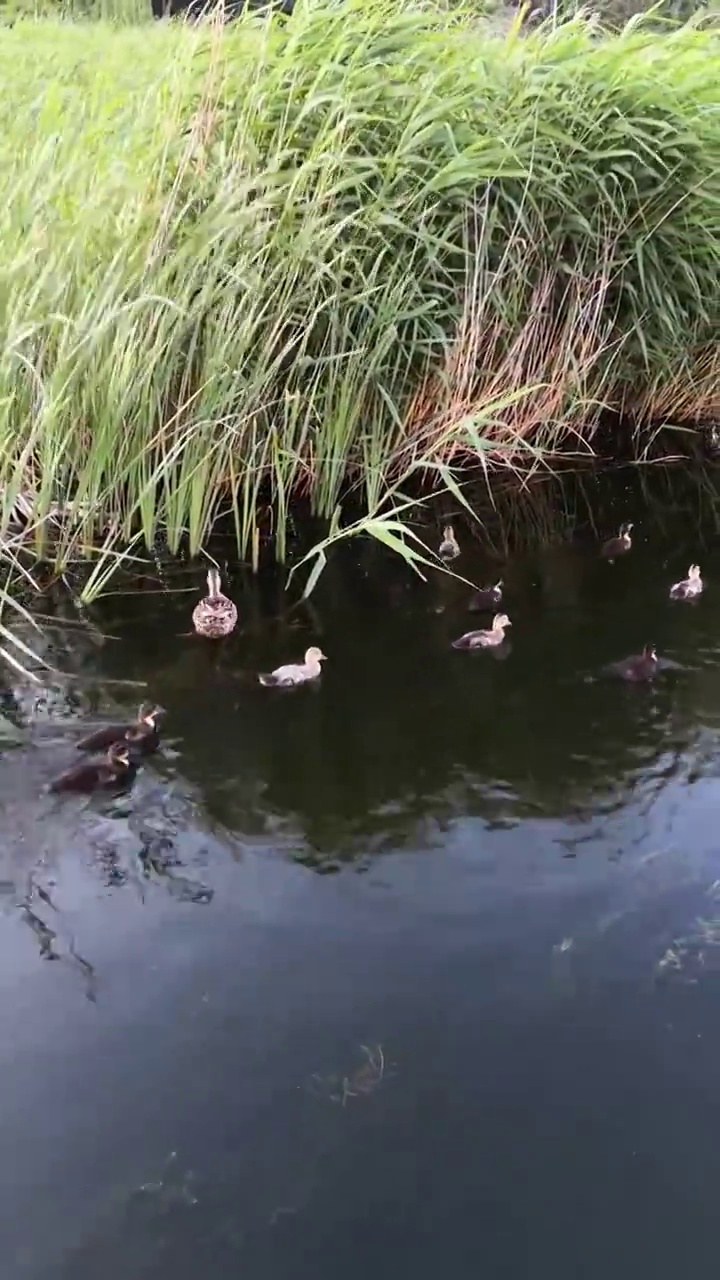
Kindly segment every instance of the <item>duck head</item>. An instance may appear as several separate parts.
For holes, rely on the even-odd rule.
[[[312,666],[319,664],[327,659],[321,649],[315,646],[311,646],[306,652],[305,657],[305,665]]]
[[[508,616],[503,613],[495,615],[492,622],[492,631],[501,631],[512,624]]]

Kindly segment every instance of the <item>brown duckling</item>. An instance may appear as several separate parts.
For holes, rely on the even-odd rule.
[[[207,638],[221,638],[230,634],[237,624],[238,616],[236,605],[221,591],[222,582],[220,572],[213,566],[208,572],[207,579],[208,594],[198,602],[193,611],[192,620],[196,633]]]
[[[512,625],[510,619],[504,614],[496,614],[493,619],[491,629],[471,631],[464,634],[452,643],[452,648],[461,649],[492,648],[501,644],[505,637],[505,628]]]
[[[659,662],[654,645],[646,645],[641,655],[635,655],[614,664],[613,670],[624,679],[633,682],[640,682],[652,680],[659,670]]]
[[[312,646],[306,652],[303,663],[282,665],[269,674],[259,674],[258,679],[261,684],[268,687],[290,687],[300,685],[317,679],[321,673],[321,663],[327,658],[318,647]]]
[[[105,756],[98,760],[81,764],[67,770],[50,783],[49,788],[50,792],[91,792],[104,789],[120,789],[130,785],[137,771],[137,763],[132,757],[130,744],[126,741],[113,743],[109,748]]]
[[[619,556],[625,554],[631,550],[632,544],[631,532],[634,526],[631,522],[627,522],[621,525],[617,536],[606,541],[601,548],[600,554],[602,558],[612,561]]]
[[[469,602],[468,607],[468,612],[480,612],[495,609],[502,603],[503,588],[502,578],[495,585],[477,590]]]
[[[159,732],[157,722],[160,716],[164,713],[161,707],[143,703],[139,708],[136,721],[130,724],[109,726],[96,730],[79,741],[76,748],[82,751],[99,751],[106,750],[115,743],[127,740],[135,754],[146,755],[156,751],[159,745]]]
[[[688,600],[695,599],[702,593],[704,585],[701,576],[700,565],[694,564],[689,566],[687,578],[676,583],[670,588],[670,598],[676,600]]]
[[[445,562],[451,561],[457,558],[460,554],[460,547],[455,536],[452,525],[448,525],[443,530],[443,538],[440,544],[438,551],[439,558]]]

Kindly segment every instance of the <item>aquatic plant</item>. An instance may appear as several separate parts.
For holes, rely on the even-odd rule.
[[[641,450],[646,426],[675,402],[691,420],[720,416],[717,281],[720,264],[720,122],[718,81],[706,72],[720,50],[719,32],[696,23],[659,37],[638,24],[602,39],[582,17],[552,30],[490,38],[471,9],[441,9],[400,0],[300,6],[288,24],[249,16],[224,30],[218,25],[19,22],[3,36],[0,148],[0,535],[19,529],[25,544],[63,563],[98,555],[85,597],[97,594],[130,549],[163,535],[171,550],[200,548],[220,515],[231,516],[240,553],[257,561],[263,535],[285,557],[292,505],[301,496],[338,531],[340,506],[349,492],[369,515],[365,533],[408,545],[398,513],[424,485],[459,485],[467,467],[528,473],[571,451],[590,457],[605,408],[634,414]]]

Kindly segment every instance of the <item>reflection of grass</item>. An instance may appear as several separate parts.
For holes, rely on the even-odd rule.
[[[708,917],[698,916],[690,933],[673,940],[657,963],[656,968],[658,974],[667,976],[673,973],[681,975],[684,981],[693,983],[697,981],[699,972],[720,969],[720,956],[713,955],[710,962],[706,952],[714,953],[720,946],[720,917]],[[710,898],[717,899],[720,881],[715,881],[706,892]]]
[[[39,666],[49,669],[48,664],[14,632],[5,620],[10,615],[14,620],[30,626],[40,633],[40,628],[25,607],[21,604],[13,593],[11,579],[0,585],[0,657],[18,674],[36,684],[41,684],[40,679],[32,668]]]
[[[348,1099],[371,1095],[382,1084],[386,1071],[386,1063],[383,1048],[379,1043],[373,1046],[359,1045],[363,1055],[363,1061],[346,1074],[325,1076],[315,1074],[311,1075],[311,1086],[314,1091],[345,1107]]]

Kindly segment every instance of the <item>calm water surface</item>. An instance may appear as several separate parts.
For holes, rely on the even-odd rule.
[[[59,627],[50,632],[50,657],[76,679],[46,694],[15,684],[5,708],[24,728],[24,743],[0,752],[0,1246],[3,1280],[225,1280],[356,1280],[399,1273],[456,1280],[688,1275],[713,1264],[720,1178],[720,764],[720,540],[699,544],[687,525],[650,533],[640,511],[617,508],[608,525],[631,515],[639,524],[637,549],[613,568],[569,542],[502,564],[513,639],[504,659],[454,652],[447,642],[473,623],[465,588],[446,580],[417,584],[371,548],[353,547],[332,563],[310,613],[281,617],[282,592],[233,575],[243,630],[218,648],[185,635],[193,595],[145,593],[107,600],[95,620],[114,640]],[[51,799],[41,787],[72,759],[80,729],[132,708],[146,695],[168,707],[163,751],[146,765],[127,799]],[[320,687],[283,694],[257,688],[251,673],[300,654],[314,640],[330,655]],[[602,665],[637,651],[648,640],[676,664],[648,691],[601,679]],[[699,607],[670,606],[666,588],[699,558],[709,585]],[[459,567],[476,581],[493,580],[499,566],[467,551]]]

